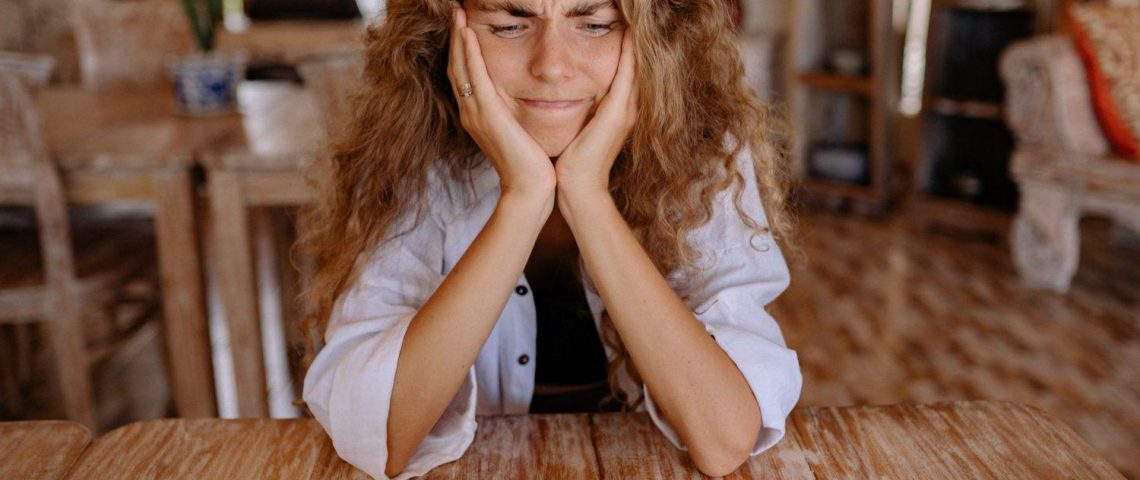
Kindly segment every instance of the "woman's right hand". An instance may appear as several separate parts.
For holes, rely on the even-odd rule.
[[[453,15],[448,73],[459,107],[461,124],[488,158],[499,175],[502,194],[521,193],[546,198],[554,196],[557,181],[553,164],[542,148],[517,121],[507,107],[509,96],[494,85],[486,68],[475,32],[467,26],[466,11],[456,3]],[[472,95],[460,96],[460,85],[471,84]]]

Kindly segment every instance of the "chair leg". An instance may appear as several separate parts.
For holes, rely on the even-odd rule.
[[[18,415],[22,408],[21,394],[20,390],[19,353],[17,346],[16,329],[22,327],[19,325],[0,325],[0,393],[4,398],[2,408],[10,415]]]
[[[54,318],[44,324],[46,328],[61,383],[65,414],[69,419],[83,424],[93,431],[97,431],[97,424],[95,415],[91,377],[91,370],[86,353],[84,334],[78,313],[67,309],[58,309]]]
[[[1012,246],[1015,266],[1025,282],[1032,287],[1050,289],[1058,293],[1066,293],[1079,263],[1079,208],[1072,194],[1065,187],[1024,180],[1020,183],[1021,193],[1020,208],[1014,220]]]

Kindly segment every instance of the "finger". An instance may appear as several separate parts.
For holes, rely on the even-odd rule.
[[[636,57],[634,53],[632,29],[627,26],[623,34],[622,49],[620,54],[618,68],[610,91],[620,98],[624,98],[628,99],[632,93],[635,81],[636,65]]]
[[[498,94],[487,70],[475,32],[469,28],[463,28],[466,62],[468,77],[474,88],[474,94],[479,104],[488,105],[495,100],[493,96]]]
[[[464,46],[464,40],[462,32],[466,24],[465,12],[462,8],[458,8],[453,11],[453,16],[451,35],[451,45],[448,71],[452,81],[453,93],[457,99],[462,101],[465,97],[459,97],[459,86],[470,81],[466,66],[466,50]]]

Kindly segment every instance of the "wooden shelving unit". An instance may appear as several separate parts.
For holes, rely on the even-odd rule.
[[[799,195],[805,201],[835,206],[850,206],[860,211],[883,212],[891,201],[889,180],[895,153],[889,133],[896,121],[894,104],[897,100],[899,67],[898,52],[901,36],[891,24],[891,0],[801,0],[795,2],[785,67],[790,118],[794,136],[793,158],[796,170],[801,178]]]
[[[869,97],[873,95],[873,87],[872,78],[865,76],[855,76],[836,74],[823,71],[811,71],[801,73],[798,77],[798,81],[805,86],[816,89],[855,94]]]
[[[929,14],[922,18],[913,14],[908,24],[903,71],[921,78],[903,79],[901,106],[911,117],[902,125],[904,147],[914,182],[909,206],[910,216],[920,227],[951,230],[1000,238],[1007,236],[1010,217],[1017,204],[1017,190],[1008,173],[1008,162],[1014,139],[1003,121],[1004,88],[996,70],[1001,52],[1014,41],[1051,30],[1059,0],[914,0],[911,6]],[[913,64],[912,51],[922,53],[916,68]],[[907,105],[922,106],[907,112]]]

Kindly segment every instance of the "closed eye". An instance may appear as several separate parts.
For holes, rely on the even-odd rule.
[[[587,33],[598,37],[603,36],[614,30],[617,22],[613,22],[606,24],[599,24],[591,23],[583,24],[582,27]]]
[[[526,26],[519,24],[515,24],[511,25],[492,25],[490,28],[493,33],[505,38],[514,38],[519,36],[526,31]]]

